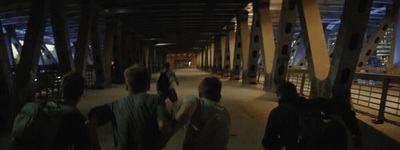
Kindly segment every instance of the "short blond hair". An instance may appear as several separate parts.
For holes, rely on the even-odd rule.
[[[126,83],[129,87],[131,92],[144,92],[149,90],[150,88],[150,81],[151,75],[147,68],[140,64],[136,64],[132,66],[126,69],[125,68],[124,74]]]

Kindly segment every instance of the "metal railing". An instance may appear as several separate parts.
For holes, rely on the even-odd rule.
[[[388,122],[400,126],[400,76],[392,76],[383,74],[361,73],[356,73],[354,77],[353,83],[351,89],[352,104],[355,110],[360,113],[370,116],[377,119],[373,123],[379,123]],[[300,69],[289,69],[287,76],[287,81],[291,82],[296,85],[299,93],[300,94],[306,97],[310,96],[311,81],[309,80],[308,70]]]

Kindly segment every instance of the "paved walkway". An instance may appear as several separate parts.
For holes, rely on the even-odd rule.
[[[227,79],[221,79],[223,85],[222,90],[222,98],[220,103],[227,108],[231,116],[231,135],[228,147],[231,150],[259,150],[263,149],[261,143],[262,138],[269,113],[273,108],[277,106],[276,98],[273,93],[262,91],[262,85],[242,85],[237,81],[229,81]],[[364,150],[400,150],[400,127],[386,123],[382,125],[368,125],[371,121],[370,117],[359,114],[356,116],[361,120],[359,123],[363,136]],[[104,104],[123,97],[127,95],[124,85],[113,85],[113,87],[105,90],[90,90],[86,91],[81,101],[77,106],[85,116],[92,107]],[[202,79],[207,76],[212,76],[212,74],[195,69],[177,69],[175,71],[181,84],[175,88],[179,99],[178,104],[182,101],[185,96],[193,95],[197,95],[197,87]],[[114,149],[113,142],[111,125],[108,124],[98,129],[101,145],[104,150],[110,150]],[[167,150],[176,150],[181,149],[184,136],[184,130],[181,130],[174,135],[167,145]],[[152,80],[153,80],[149,93],[156,93],[155,88],[155,81],[158,74],[153,74]],[[171,103],[167,100],[167,107],[171,108]],[[0,145],[6,143],[3,136]],[[354,149],[350,141],[349,148]],[[172,109],[176,112],[177,107]]]

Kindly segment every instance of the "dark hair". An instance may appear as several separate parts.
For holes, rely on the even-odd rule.
[[[169,68],[170,67],[170,63],[166,62],[165,61],[164,66],[165,68]]]
[[[63,76],[61,83],[61,89],[63,98],[67,101],[71,100],[75,100],[79,98],[83,93],[84,89],[84,79],[81,74],[79,74],[75,72],[69,72]]]
[[[140,64],[136,64],[126,69],[125,70],[124,74],[126,82],[130,88],[131,91],[136,92],[144,92],[149,90],[150,88],[150,81],[151,75],[147,68]]]
[[[282,97],[294,97],[298,96],[296,87],[293,83],[289,82],[284,82],[280,84],[276,92],[276,93]]]
[[[205,77],[201,82],[198,88],[198,91],[203,94],[202,95],[203,97],[213,101],[218,102],[221,92],[222,84],[218,78],[212,77]]]

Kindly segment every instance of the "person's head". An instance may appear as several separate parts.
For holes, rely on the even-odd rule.
[[[136,64],[126,69],[125,70],[124,74],[126,83],[126,90],[136,93],[148,91],[150,88],[150,81],[151,75],[149,71],[144,66],[139,64]]]
[[[84,79],[81,74],[74,72],[69,72],[63,76],[61,83],[61,86],[62,96],[66,102],[70,102],[74,103],[75,100],[77,102],[83,93],[84,89]]]
[[[166,62],[164,64],[164,68],[169,69],[170,67],[170,63]]]
[[[219,79],[214,77],[205,77],[201,82],[198,88],[199,96],[200,97],[202,97],[211,100],[215,102],[219,102],[221,98],[221,91],[222,85]]]
[[[279,85],[276,91],[277,97],[280,99],[290,98],[297,97],[298,95],[296,87],[293,83],[289,82],[284,82],[280,84]]]

